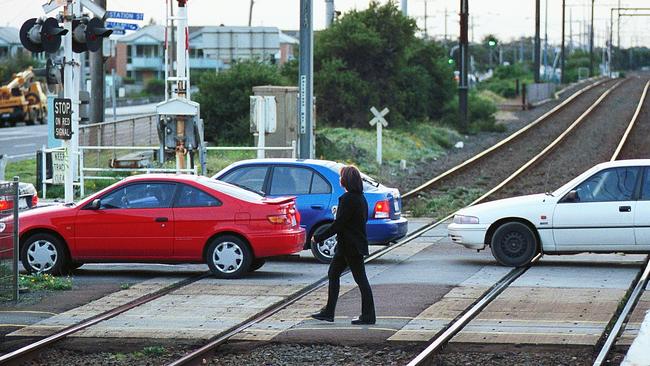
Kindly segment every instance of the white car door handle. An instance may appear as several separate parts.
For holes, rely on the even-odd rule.
[[[619,212],[631,212],[631,206],[619,206]]]

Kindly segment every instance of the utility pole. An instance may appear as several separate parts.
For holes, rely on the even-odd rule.
[[[428,23],[428,13],[427,8],[428,4],[428,0],[425,0],[424,3],[424,27],[425,39],[428,39],[428,29],[427,25]]]
[[[314,153],[313,149],[314,145],[313,140],[313,17],[312,0],[300,0],[300,34],[299,57],[299,114],[300,120],[299,157],[302,159],[312,158]]]
[[[96,52],[91,52],[89,61],[90,65],[91,90],[90,97],[90,122],[95,123],[104,122],[105,118],[104,114],[105,108],[105,77],[103,47]],[[93,0],[97,5],[106,10],[106,0]]]
[[[468,87],[469,89],[468,80],[469,55],[468,38],[468,19],[469,15],[468,0],[460,0],[460,37],[459,41],[460,45],[460,72],[459,95],[459,117],[460,115],[459,127],[462,132],[466,131],[468,127]]]
[[[252,23],[252,16],[253,12],[254,0],[250,0],[249,17],[248,23],[248,27],[251,27]]]
[[[562,0],[562,46],[560,64],[560,84],[564,84],[565,80],[566,80],[564,76],[564,60],[565,56],[564,41],[564,28],[566,8],[566,0]]]
[[[544,79],[545,81],[549,81],[548,69],[548,35],[547,31],[548,27],[548,0],[545,0],[545,28],[544,49]]]
[[[332,25],[334,17],[335,8],[334,7],[334,0],[325,0],[326,6],[326,20],[325,24],[326,28],[328,28]]]
[[[594,60],[593,56],[594,36],[594,4],[595,0],[591,0],[591,10],[590,35],[589,34],[590,39],[589,43],[590,71],[589,76],[592,77],[594,76]]]
[[[534,79],[535,83],[540,83],[540,50],[541,52],[540,45],[540,4],[541,0],[536,0],[535,26],[534,53],[533,51],[534,57]]]

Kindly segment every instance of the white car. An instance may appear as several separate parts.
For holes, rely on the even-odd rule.
[[[553,192],[503,199],[467,207],[458,211],[448,229],[452,241],[468,248],[480,250],[490,246],[493,255],[500,264],[510,266],[521,266],[530,262],[536,254],[572,254],[582,252],[606,253],[611,252],[650,253],[650,159],[607,162],[596,165]]]

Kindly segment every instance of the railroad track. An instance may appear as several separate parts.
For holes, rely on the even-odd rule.
[[[208,355],[235,335],[287,307],[327,284],[327,278],[324,277],[241,323],[221,333],[204,346],[171,363],[170,365],[181,365],[201,363]],[[476,314],[494,298],[531,267],[524,267],[512,270],[475,303],[473,314],[471,309],[463,313],[442,332],[441,336],[446,335],[447,339],[436,337],[441,345],[443,344]],[[0,362],[14,362],[32,357],[32,354],[47,346],[51,345],[73,333],[114,316],[128,310],[125,305],[124,309],[114,309],[109,312],[96,317],[33,344],[11,353],[0,357]],[[472,204],[480,202],[502,188],[517,176],[523,174],[527,169],[545,156],[551,151],[602,102],[612,90],[620,86],[623,81],[618,81],[612,86],[585,111],[580,116],[570,127],[542,151],[498,185],[476,200]],[[396,244],[379,250],[366,259],[366,263],[381,257],[397,248],[410,242],[443,223],[453,215],[448,215],[442,219],[428,224],[417,230]],[[199,279],[186,280],[191,282],[176,284],[174,288],[167,288],[157,294],[157,298]],[[600,81],[582,89],[567,100],[569,101],[607,81]],[[152,300],[155,298],[141,298],[139,304],[132,303],[128,304],[132,308]],[[543,116],[526,129],[530,129],[548,117]],[[546,115],[552,115],[567,104],[562,104],[555,111],[551,111]],[[453,171],[460,171],[464,167],[456,167]],[[504,144],[497,147],[491,147],[493,151],[503,146]],[[518,135],[508,139],[516,139]],[[454,174],[447,172],[442,174]]]
[[[424,365],[428,363],[435,354],[457,334],[491,302],[497,298],[509,285],[522,275],[534,264],[539,260],[540,254],[528,266],[514,269],[493,286],[490,290],[485,293],[471,306],[464,311],[432,339],[424,350],[408,363],[408,366]],[[605,337],[595,360],[594,365],[600,366],[606,359],[616,339],[623,329],[625,321],[633,309],[648,282],[650,274],[650,263],[646,257],[644,268],[640,266],[640,275],[633,281],[627,294],[627,299],[625,305],[619,313],[615,314],[610,321],[611,329]],[[573,124],[545,149],[523,166],[518,169],[516,173],[505,180],[498,186],[488,192],[472,204],[476,204],[499,190],[519,176],[525,171],[539,162],[542,157],[546,156],[562,142],[607,96],[610,92],[620,85],[621,81],[609,89],[584,113]],[[610,160],[617,160],[628,139],[628,138],[636,123],[650,86],[650,82],[647,82],[637,108]]]

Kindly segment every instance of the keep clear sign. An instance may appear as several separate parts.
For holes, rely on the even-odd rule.
[[[66,140],[70,140],[72,136],[72,125],[71,121],[72,107],[72,103],[70,99],[64,98],[54,98],[54,137],[57,139]]]
[[[52,184],[65,184],[65,174],[67,162],[67,150],[57,151],[59,150],[52,152]]]

